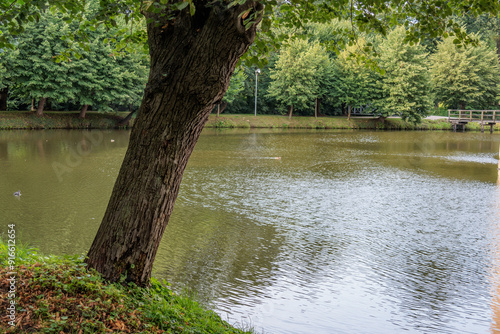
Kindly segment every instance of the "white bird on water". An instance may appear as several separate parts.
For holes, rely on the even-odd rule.
[[[21,196],[21,193],[19,189],[18,191],[13,194],[14,196],[19,197]]]

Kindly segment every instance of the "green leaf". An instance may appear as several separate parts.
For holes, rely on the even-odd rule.
[[[194,16],[196,11],[196,8],[193,2],[191,0],[189,3],[190,8],[190,12],[191,16]]]
[[[182,1],[184,2],[180,2],[176,4],[175,5],[175,9],[179,10],[180,11],[184,9],[189,5],[190,5],[190,3],[186,1]]]

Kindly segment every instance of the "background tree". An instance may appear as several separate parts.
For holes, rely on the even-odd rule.
[[[92,105],[94,110],[105,111],[109,111],[113,110],[112,105],[126,105],[130,111],[138,105],[142,96],[147,78],[147,69],[144,54],[140,53],[115,53],[112,47],[103,43],[101,39],[95,39],[90,46],[90,51],[82,50],[82,58],[72,62],[70,70],[70,79],[74,84],[77,93],[76,101],[82,106],[79,118],[84,118],[88,106]]]
[[[66,33],[79,29],[80,22],[68,22],[72,18],[67,14],[54,12],[47,9],[39,13],[39,23],[27,24],[26,29],[16,38],[15,51],[4,49],[4,55],[0,59],[0,63],[10,67],[10,71],[3,71],[0,80],[4,81],[9,75],[17,81],[12,94],[15,100],[21,100],[37,95],[40,90],[54,102],[81,105],[80,117],[84,118],[88,107],[92,105],[94,110],[109,111],[115,106],[127,106],[130,110],[139,106],[147,79],[147,55],[142,47],[129,53],[111,37],[121,30],[129,28],[122,19],[115,27],[88,27],[83,31],[85,40],[75,40]],[[100,4],[97,0],[87,1],[85,9],[85,17],[90,17],[97,12]],[[6,102],[4,98],[6,89],[0,89],[2,101]],[[43,43],[38,43],[37,38],[43,38]],[[38,66],[37,70],[33,70],[34,66]],[[7,56],[11,57],[7,62]]]
[[[288,114],[291,119],[294,107],[303,110],[312,110],[312,106],[315,100],[325,95],[327,91],[327,78],[331,68],[331,64],[325,49],[318,43],[309,44],[308,40],[296,39],[291,41],[290,45],[282,49],[279,56],[275,68],[271,70],[270,78],[272,79],[271,83],[269,87],[268,96],[273,98],[288,108]]]
[[[246,81],[248,77],[244,70],[239,67],[231,78],[229,86],[222,100],[222,102],[217,105],[217,117],[219,117],[219,114],[224,111],[228,104],[234,103],[233,102],[244,89],[245,85],[245,81]]]
[[[146,54],[140,50],[136,52],[126,52],[116,55],[115,63],[118,70],[117,76],[121,83],[115,88],[118,89],[116,100],[113,103],[120,105],[127,105],[130,112],[139,108],[142,98],[147,80],[149,66],[149,62]]]
[[[398,27],[389,33],[387,37],[379,44],[380,59],[379,63],[381,68],[385,70],[385,74],[382,78],[381,82],[381,86],[383,90],[383,97],[374,101],[377,111],[384,117],[395,115],[401,116],[404,120],[409,120],[415,122],[420,122],[422,116],[426,115],[431,106],[430,89],[430,78],[428,72],[426,59],[427,55],[423,46],[418,43],[410,44],[405,43],[406,32],[404,27]]]
[[[500,74],[498,60],[495,50],[482,42],[476,47],[457,47],[454,37],[448,37],[438,44],[438,51],[430,57],[430,70],[434,94],[437,101],[443,103],[446,108],[465,109],[467,106],[480,109],[485,108],[494,104],[498,101],[499,93]]]
[[[107,45],[103,45],[102,40],[95,34],[91,34],[92,41],[87,44],[87,50],[81,49],[79,51],[81,58],[72,62],[68,72],[68,77],[73,83],[75,90],[75,102],[81,106],[79,117],[84,119],[89,105],[96,105],[100,103],[106,103],[114,99],[113,89],[114,89],[113,83],[118,86],[121,83],[114,80],[112,61],[112,48]]]
[[[348,46],[342,51],[334,62],[335,74],[335,78],[332,95],[337,102],[348,107],[348,118],[350,118],[352,108],[356,108],[374,105],[374,102],[382,98],[384,94],[380,84],[383,77],[371,67],[364,63],[365,49],[367,43],[364,38],[360,38],[355,44]]]
[[[76,91],[72,84],[71,80],[67,80],[71,59],[61,62],[54,61],[55,58],[68,50],[69,46],[63,38],[70,33],[69,25],[61,19],[62,15],[48,11],[41,13],[39,22],[35,23],[27,23],[25,33],[18,35],[16,49],[13,54],[12,75],[19,85],[18,90],[22,92],[26,97],[30,97],[38,101],[38,106],[36,112],[37,116],[41,116],[47,99],[52,99],[56,101],[62,101],[74,99]]]
[[[12,59],[10,57],[11,50],[3,50],[3,53],[0,53],[0,111],[7,110],[7,103],[9,88],[12,84],[12,72],[9,67],[12,63]]]

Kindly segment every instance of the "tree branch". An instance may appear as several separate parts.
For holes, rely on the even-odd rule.
[[[12,9],[13,5],[19,0],[14,0],[9,7],[9,10]]]

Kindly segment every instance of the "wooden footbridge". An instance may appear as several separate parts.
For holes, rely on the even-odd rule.
[[[465,132],[465,127],[468,123],[473,122],[480,123],[481,127],[481,132],[484,132],[484,126],[489,124],[490,128],[490,133],[493,133],[493,128],[496,123],[500,123],[500,110],[448,110],[449,115],[447,120],[453,125],[453,131],[457,131],[459,129]]]

